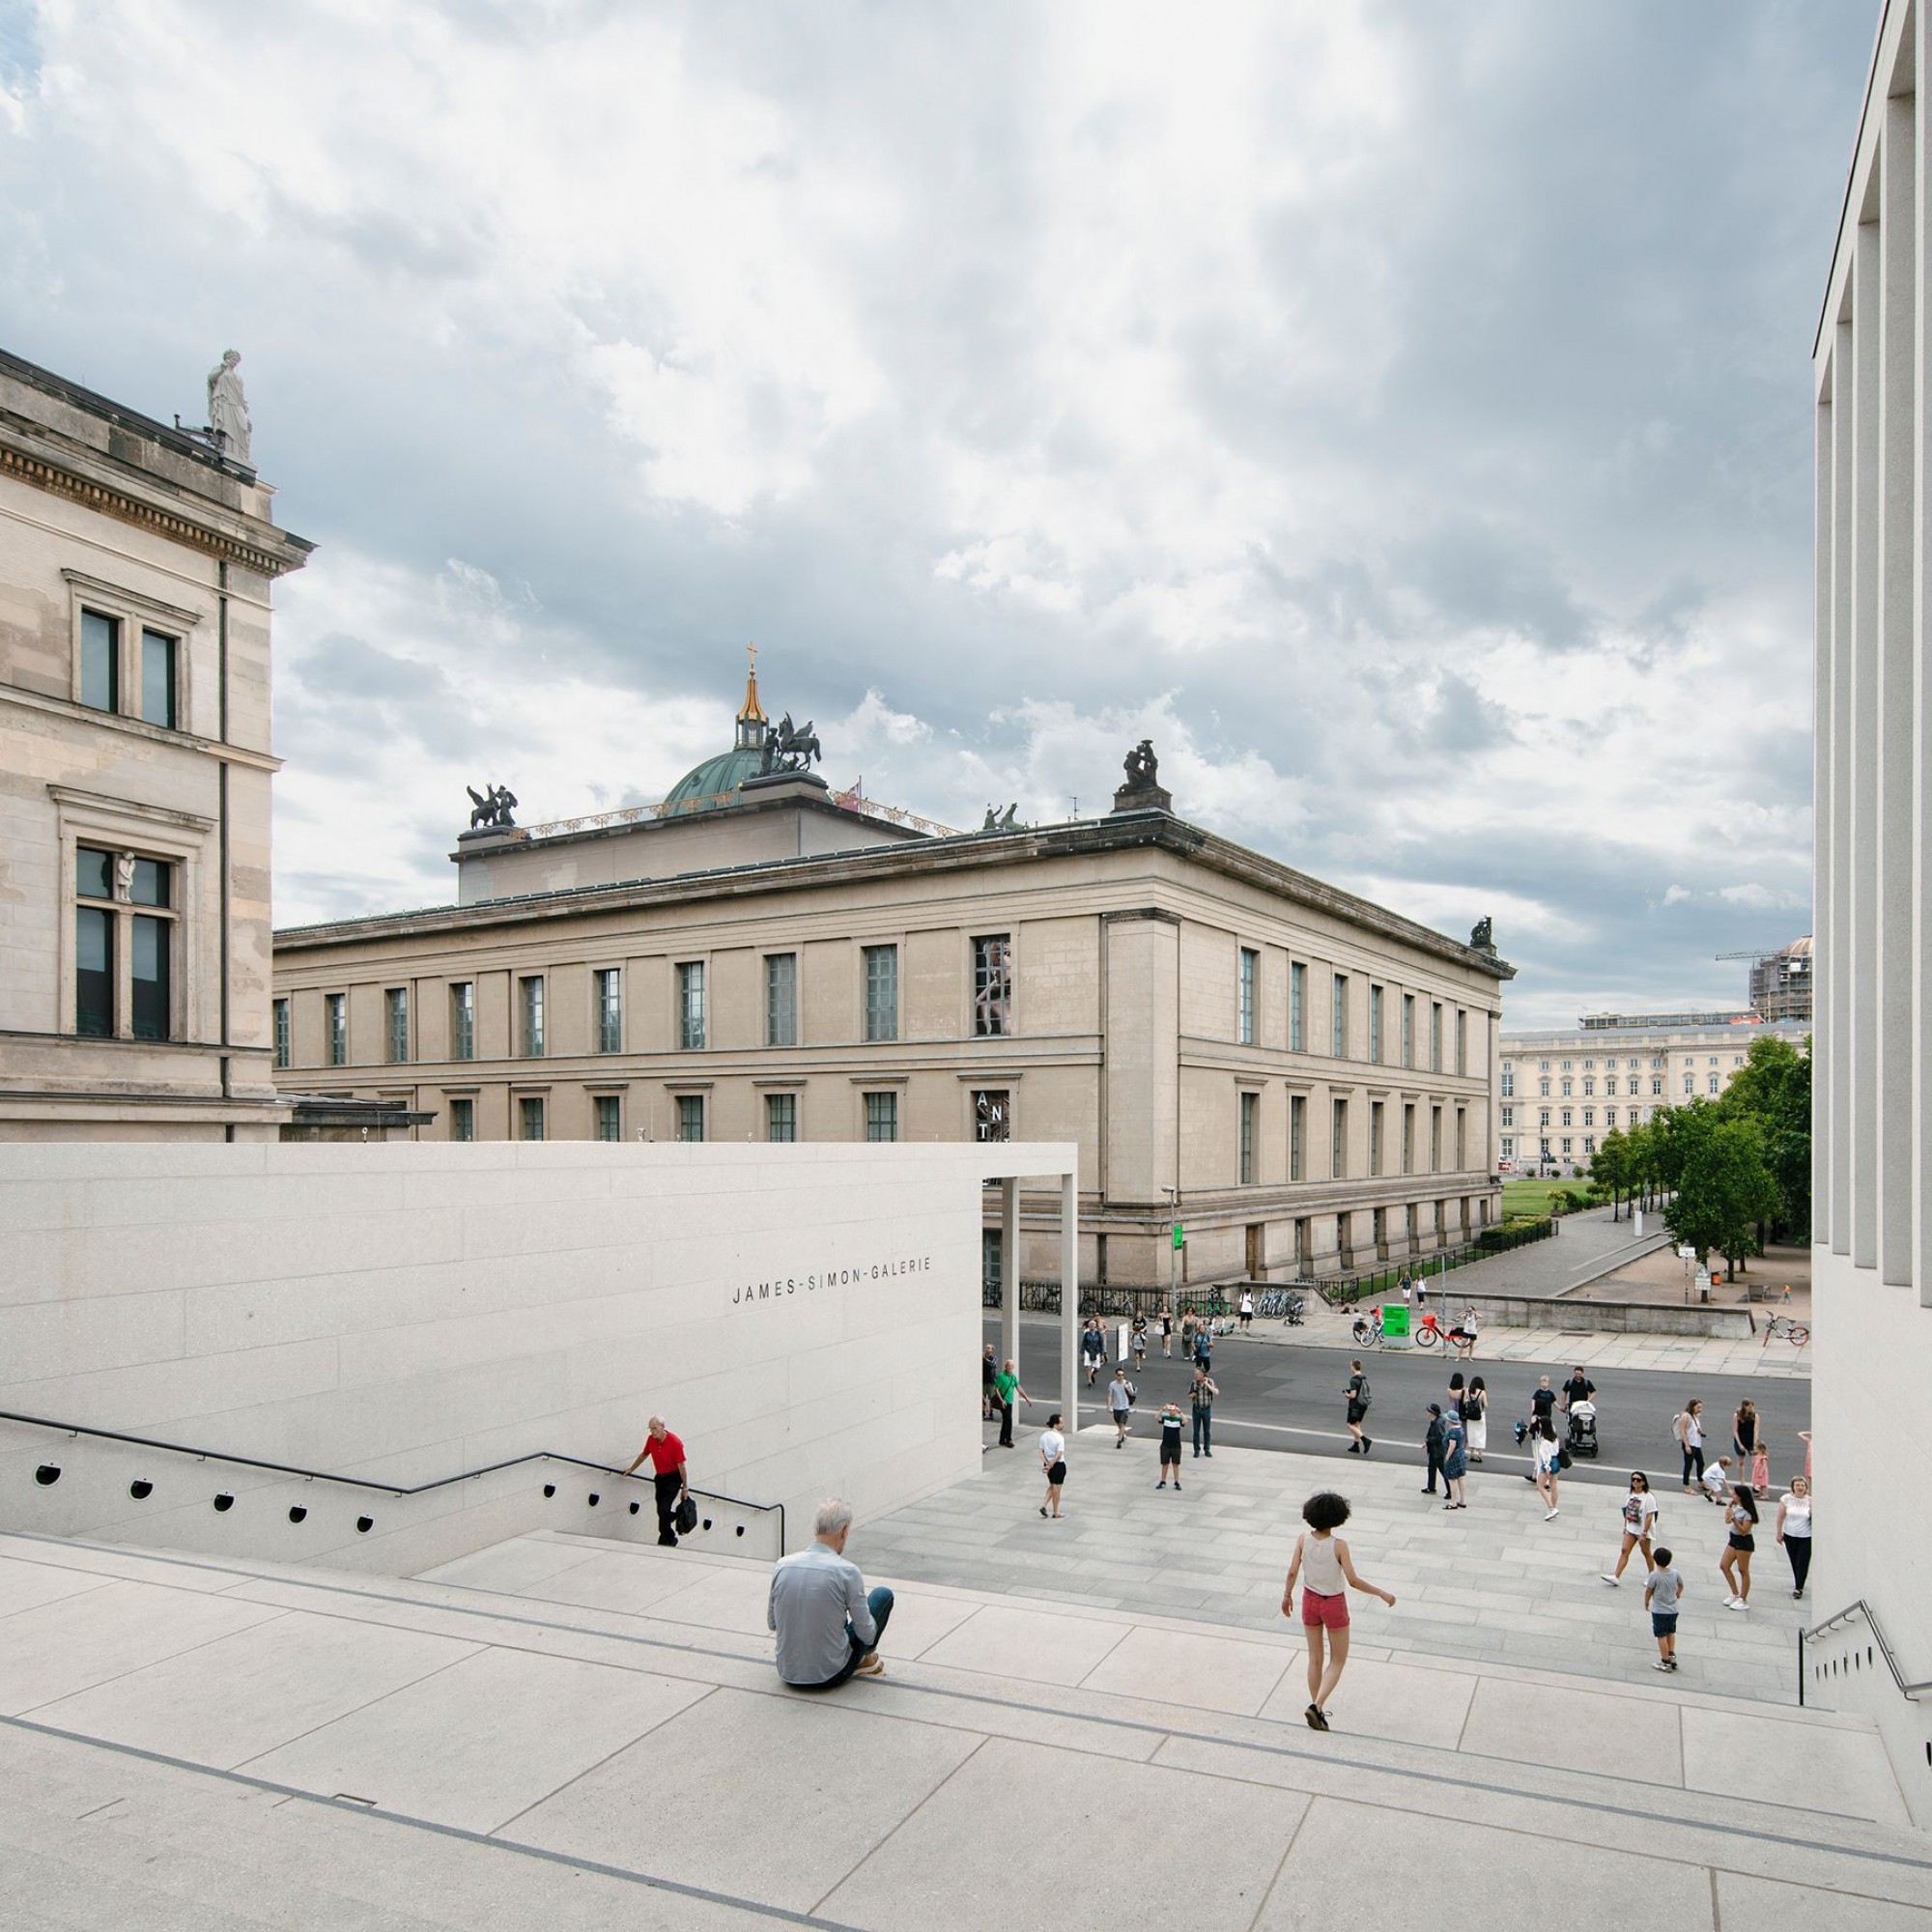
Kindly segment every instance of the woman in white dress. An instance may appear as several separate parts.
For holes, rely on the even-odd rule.
[[[1487,1444],[1487,1415],[1488,1402],[1485,1378],[1480,1374],[1470,1378],[1462,1405],[1468,1458],[1473,1463],[1482,1463]]]

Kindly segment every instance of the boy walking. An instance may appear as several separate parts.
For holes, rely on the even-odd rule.
[[[1654,1564],[1646,1580],[1645,1598],[1660,1654],[1654,1669],[1673,1673],[1678,1667],[1675,1651],[1679,1605],[1684,1587],[1683,1577],[1672,1567],[1672,1551],[1666,1548],[1659,1547],[1654,1549]]]
[[[1133,1384],[1128,1380],[1125,1364],[1117,1365],[1114,1377],[1108,1387],[1109,1408],[1117,1430],[1117,1449],[1125,1441],[1128,1431],[1131,1411],[1136,1392]]]

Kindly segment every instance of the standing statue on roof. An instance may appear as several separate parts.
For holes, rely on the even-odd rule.
[[[208,376],[209,409],[208,421],[216,438],[220,453],[243,465],[250,465],[252,429],[242,384],[238,372],[241,352],[229,348],[223,355],[220,363]]]

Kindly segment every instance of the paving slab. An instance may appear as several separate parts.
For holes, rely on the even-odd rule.
[[[852,1703],[822,1696],[770,1697],[722,1690],[604,1762],[515,1821],[516,1839],[611,1862],[632,1862],[679,1881],[805,1911],[810,1908],[979,1748],[980,1740],[960,1732],[865,1712]]]

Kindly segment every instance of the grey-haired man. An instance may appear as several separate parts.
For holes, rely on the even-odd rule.
[[[829,1499],[818,1506],[813,1544],[781,1560],[774,1570],[768,1604],[768,1626],[776,1634],[776,1664],[782,1681],[799,1689],[831,1689],[856,1675],[877,1677],[885,1672],[876,1649],[894,1605],[894,1592],[882,1585],[867,1591],[861,1571],[842,1555],[852,1523],[852,1510],[840,1500]]]

